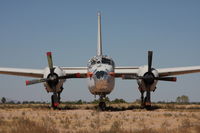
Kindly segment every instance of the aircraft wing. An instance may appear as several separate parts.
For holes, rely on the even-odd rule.
[[[133,75],[137,76],[137,75],[139,68],[140,67],[135,67],[129,66],[131,67],[115,67],[115,77],[122,77],[124,75]]]
[[[137,75],[137,74],[139,67],[134,67],[130,66],[130,67],[128,66],[126,67],[115,67],[115,77],[122,77],[122,75]],[[65,71],[66,75],[75,74],[79,73],[81,76],[81,78],[84,78],[88,76],[87,73],[88,75],[87,71],[87,67],[60,67]],[[74,78],[76,78],[75,76]]]
[[[80,76],[78,77],[74,76],[71,78],[85,78],[89,76],[87,72],[87,67],[60,67],[65,71],[66,75],[76,74],[80,74]],[[129,67],[115,67],[115,70],[114,74],[116,78],[121,77],[124,75],[137,75],[137,74],[139,67],[131,67],[127,66]]]
[[[200,66],[192,66],[188,67],[182,67],[168,68],[157,69],[158,72],[160,77],[169,76],[176,75],[180,75],[194,73],[200,72]]]
[[[41,78],[43,77],[44,71],[43,69],[30,69],[16,68],[0,68],[0,74],[14,75],[17,76],[24,76],[28,77]]]
[[[0,68],[0,74],[13,75],[18,76],[22,76],[39,78],[43,78],[44,70],[42,69],[32,69],[14,68]],[[194,73],[200,72],[200,66],[192,66],[190,67],[181,67],[169,68],[165,68],[157,69],[158,72],[160,77],[171,76],[176,75],[180,75]],[[139,68],[140,67],[115,67],[115,77],[121,77],[124,75],[137,75]],[[87,77],[87,67],[60,67],[65,71],[66,75],[75,74],[80,74],[81,76],[81,78],[83,78]]]
[[[69,78],[87,78],[89,76],[87,72],[87,67],[61,67],[62,70],[64,70],[65,74],[69,76]]]
[[[194,73],[200,72],[200,66],[191,66],[187,67],[179,67],[169,68],[165,68],[155,69],[158,71],[159,75],[159,77],[163,77],[176,75],[180,75]],[[137,75],[138,73],[139,67],[115,67],[115,77],[123,77],[124,75],[127,76],[125,75],[139,76]]]
[[[38,78],[43,78],[44,70],[45,69],[32,69],[16,68],[0,68],[0,74],[10,75],[21,76],[31,77]],[[66,75],[77,74],[77,73],[83,75],[85,78],[87,74],[87,67],[60,67],[65,71]]]
[[[87,67],[62,67],[60,68],[64,70],[66,74],[74,74],[78,73],[83,74],[87,74]]]

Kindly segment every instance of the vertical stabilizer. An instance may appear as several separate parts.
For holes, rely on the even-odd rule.
[[[97,13],[98,19],[98,32],[97,45],[97,55],[100,56],[102,55],[102,41],[101,28],[101,13],[99,12]]]

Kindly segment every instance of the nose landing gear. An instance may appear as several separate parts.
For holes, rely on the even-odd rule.
[[[100,100],[99,105],[99,110],[104,111],[106,110],[105,95],[100,95],[99,102]]]

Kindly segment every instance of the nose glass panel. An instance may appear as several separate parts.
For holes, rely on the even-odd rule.
[[[107,76],[107,72],[103,71],[97,71],[95,74],[97,79],[101,79],[106,77]]]

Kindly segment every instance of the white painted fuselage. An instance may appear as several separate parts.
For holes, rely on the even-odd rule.
[[[96,56],[89,60],[88,65],[88,74],[89,72],[88,80],[88,87],[90,92],[94,95],[106,95],[112,92],[112,91],[114,87],[115,81],[115,77],[113,76],[114,70],[114,63],[112,59],[106,56]]]

